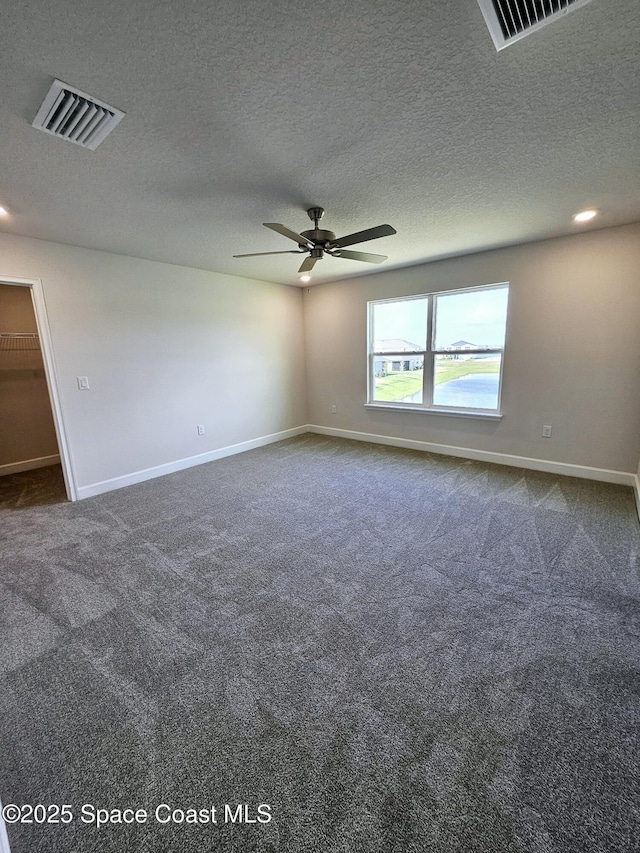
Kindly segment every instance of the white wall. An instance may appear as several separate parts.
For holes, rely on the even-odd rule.
[[[596,231],[437,262],[313,287],[304,297],[305,310],[309,423],[321,426],[632,473],[637,470],[640,439],[640,224]],[[423,414],[366,409],[366,301],[506,281],[511,282],[502,403],[504,418],[498,422]],[[553,438],[541,438],[542,424],[553,425]],[[337,414],[331,414],[331,404],[337,404]]]
[[[83,487],[306,424],[302,306],[302,292],[294,288],[3,234],[0,238],[0,275],[42,279],[54,351],[62,411],[78,487]],[[78,391],[77,376],[89,376],[90,391]],[[206,434],[198,437],[195,425],[206,425]]]

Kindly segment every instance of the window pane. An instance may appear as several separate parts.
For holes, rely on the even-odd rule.
[[[465,356],[462,352],[449,355],[436,355],[434,361],[434,389],[433,404],[442,406],[498,410],[499,382],[502,356],[500,354]]]
[[[423,356],[409,355],[405,358],[397,355],[387,357],[381,356],[374,356],[374,401],[389,402],[417,403],[422,405],[423,399]]]
[[[508,291],[507,287],[468,292],[437,295],[435,305],[435,339],[433,348],[437,350],[462,351],[466,349],[495,349],[504,347]]]
[[[394,302],[378,303],[373,305],[373,331],[374,349],[378,352],[389,352],[422,351],[426,349],[427,299],[421,298]]]

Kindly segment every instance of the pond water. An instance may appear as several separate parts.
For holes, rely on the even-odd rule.
[[[497,407],[499,384],[499,374],[494,373],[490,374],[470,374],[435,386],[434,395],[434,404],[442,406],[493,409]],[[404,398],[398,402],[405,402],[422,403],[422,391],[417,393]]]

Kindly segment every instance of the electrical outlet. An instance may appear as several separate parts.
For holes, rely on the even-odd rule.
[[[204,435],[205,433],[205,426],[204,424],[201,424],[197,425],[197,434],[200,435]]]
[[[331,411],[333,414],[337,413],[337,407],[334,403],[331,407]]]
[[[543,425],[542,432],[542,436],[548,438],[552,436],[552,426],[550,425]]]

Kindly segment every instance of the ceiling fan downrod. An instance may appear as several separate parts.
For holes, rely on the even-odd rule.
[[[317,231],[318,228],[318,223],[324,215],[324,208],[320,207],[310,207],[307,211],[309,218],[314,222],[314,226]]]

